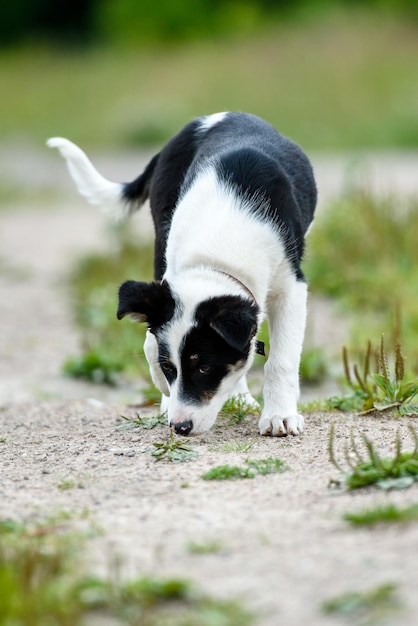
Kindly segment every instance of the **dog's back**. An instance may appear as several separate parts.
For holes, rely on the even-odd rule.
[[[124,188],[124,197],[130,200],[140,197],[146,178],[156,233],[155,268],[156,278],[161,278],[165,270],[165,248],[173,213],[179,200],[191,186],[200,172],[206,168],[215,168],[220,185],[233,187],[234,191],[246,204],[250,203],[260,219],[267,220],[280,231],[298,274],[304,247],[304,236],[313,218],[317,196],[312,168],[308,159],[299,146],[279,133],[274,127],[254,115],[242,113],[223,113],[197,119],[189,123],[175,136],[166,145],[151,163],[153,167],[151,177],[147,179],[147,171]]]

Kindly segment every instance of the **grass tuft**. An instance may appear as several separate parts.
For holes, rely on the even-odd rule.
[[[322,603],[322,609],[325,613],[345,616],[351,619],[362,618],[362,623],[373,624],[382,623],[381,620],[394,612],[400,610],[401,604],[397,596],[397,589],[395,585],[391,583],[384,583],[374,588],[363,591],[352,591],[344,593]]]
[[[193,459],[198,455],[197,451],[192,448],[188,445],[189,440],[184,438],[180,439],[176,439],[171,431],[169,441],[153,443],[154,450],[153,450],[152,455],[157,462],[162,460],[175,463],[189,461]]]
[[[237,424],[243,421],[250,416],[259,415],[260,411],[259,407],[248,405],[244,396],[239,395],[231,397],[225,402],[220,413],[220,417],[228,418],[231,424]]]
[[[380,524],[401,523],[405,523],[418,520],[418,504],[411,505],[407,507],[400,508],[393,504],[389,504],[387,505],[370,508],[354,513],[349,512],[344,514],[343,518],[355,526],[374,526]]]
[[[334,447],[335,433],[335,425],[331,424],[328,449],[330,460],[337,469],[344,474],[344,482],[349,489],[355,489],[374,485],[383,489],[390,489],[394,488],[401,489],[411,486],[413,482],[418,480],[418,434],[412,425],[408,425],[414,441],[414,448],[412,452],[403,452],[401,448],[401,441],[399,429],[396,436],[396,452],[393,458],[384,458],[379,455],[373,443],[361,432],[361,436],[364,449],[363,452],[355,440],[353,430],[351,430],[350,447],[346,444],[344,448],[344,455],[347,469],[336,458]]]
[[[192,541],[187,544],[187,551],[193,554],[199,555],[208,554],[214,554],[218,553],[222,551],[224,547],[220,541],[216,540],[210,540],[203,543],[201,542],[194,542]]]
[[[200,477],[204,480],[225,480],[232,479],[253,478],[257,475],[265,475],[275,473],[281,473],[287,470],[288,468],[282,460],[269,457],[261,460],[247,460],[245,467],[226,465],[217,466],[212,468]]]
[[[126,422],[116,427],[117,430],[128,430],[136,428],[142,428],[148,430],[152,429],[158,426],[167,426],[167,419],[166,414],[159,415],[150,417],[141,417],[138,413],[136,418],[132,418],[121,415],[120,417]]]
[[[418,379],[414,378],[406,379],[405,357],[402,352],[402,348],[399,339],[395,343],[393,360],[394,364],[394,374],[390,374],[389,357],[385,347],[384,336],[382,335],[378,351],[373,349],[370,339],[364,353],[362,366],[355,364],[351,368],[347,348],[343,346],[343,363],[345,379],[345,383],[349,390],[348,394],[338,397],[331,398],[330,402],[333,407],[345,411],[355,411],[364,414],[373,412],[394,411],[401,415],[418,415],[418,404],[411,403],[418,393]],[[376,371],[372,373],[372,364],[374,360]]]

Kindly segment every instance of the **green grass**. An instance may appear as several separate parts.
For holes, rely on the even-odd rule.
[[[188,445],[189,439],[180,438],[175,438],[172,432],[170,431],[169,441],[153,443],[153,450],[152,455],[157,462],[162,460],[175,463],[188,461],[193,459],[198,455],[197,451]]]
[[[372,342],[368,341],[367,348],[363,356],[362,368],[356,364],[351,368],[347,349],[343,347],[343,362],[345,378],[345,384],[349,391],[345,395],[333,397],[328,401],[334,408],[344,411],[357,412],[361,414],[374,413],[380,413],[386,411],[406,416],[418,416],[418,404],[412,402],[418,394],[418,379],[413,376],[407,377],[405,370],[405,360],[400,342],[396,340],[393,358],[393,373],[390,372],[389,357],[385,347],[384,338],[382,334],[379,350],[372,350]],[[372,372],[372,364],[375,360],[376,372]]]
[[[67,359],[63,365],[63,373],[67,376],[75,378],[84,379],[94,383],[113,385],[117,383],[117,375],[124,367],[123,363],[106,354],[93,348],[89,348],[84,354]]]
[[[238,424],[250,416],[259,415],[260,409],[257,407],[247,405],[244,397],[238,395],[228,399],[224,404],[219,417],[227,418],[231,424]]]
[[[10,520],[0,522],[0,623],[4,626],[81,626],[96,618],[125,626],[161,626],[165,625],[176,626],[212,626],[217,623],[226,626],[250,626],[254,620],[247,610],[239,603],[232,600],[220,601],[204,594],[187,580],[175,578],[160,578],[153,576],[144,576],[121,583],[113,571],[109,579],[89,575],[82,566],[86,539],[70,532],[61,521],[27,525]]]
[[[224,547],[222,543],[218,540],[209,540],[205,542],[196,542],[192,541],[187,544],[187,551],[193,554],[199,555],[208,554],[216,554],[222,551]]]
[[[270,458],[258,460],[246,460],[246,467],[226,465],[216,466],[204,473],[201,477],[204,480],[223,480],[248,478],[252,479],[257,475],[265,475],[275,473],[281,473],[287,470],[288,468],[284,462],[277,458]]]
[[[362,510],[354,513],[350,512],[344,514],[343,518],[354,526],[373,526],[381,524],[406,523],[418,520],[418,504],[414,504],[403,508],[397,506],[393,504],[388,504],[383,506],[379,506]]]
[[[132,418],[121,415],[120,417],[126,422],[117,427],[117,430],[130,430],[136,428],[142,428],[148,430],[152,429],[156,427],[167,427],[167,419],[166,414],[148,417],[141,417],[138,413],[136,418]]]
[[[227,453],[227,454],[234,453],[238,453],[247,452],[254,446],[256,442],[255,440],[247,441],[243,441],[231,440],[226,443],[216,446],[210,448],[211,451]]]
[[[150,244],[134,244],[128,233],[129,223],[111,233],[113,253],[89,255],[80,259],[72,274],[71,287],[75,309],[74,315],[81,332],[82,354],[67,361],[63,370],[69,375],[80,376],[96,382],[114,383],[117,379],[117,373],[123,370],[124,374],[132,377],[140,375],[149,385],[150,380],[148,368],[143,351],[143,343],[145,338],[146,324],[133,323],[129,320],[118,321],[116,317],[118,288],[125,279],[150,280],[152,276],[153,250]],[[156,396],[153,389],[153,401]]]
[[[396,146],[413,147],[418,146],[418,80],[416,27],[406,20],[378,16],[372,11],[341,11],[335,10],[315,20],[306,18],[295,22],[274,23],[263,31],[250,36],[229,38],[142,50],[99,49],[62,51],[39,48],[3,51],[0,57],[0,74],[2,78],[2,97],[0,103],[0,141],[23,137],[42,145],[47,137],[55,135],[67,136],[87,147],[131,145],[143,142],[160,143],[192,117],[221,110],[247,110],[266,118],[305,147],[325,149],[366,147],[383,148]]]
[[[355,620],[356,624],[383,624],[387,618],[400,610],[402,606],[397,594],[397,589],[395,585],[391,583],[385,583],[372,588],[360,591],[351,591],[344,593],[322,603],[322,611],[327,614],[342,616]]]
[[[410,423],[408,426],[414,442],[414,447],[411,452],[403,451],[399,430],[396,436],[396,454],[390,458],[380,457],[373,443],[362,432],[361,435],[364,451],[362,451],[351,430],[350,445],[345,444],[344,449],[345,467],[338,461],[335,452],[335,424],[331,425],[329,436],[329,457],[334,466],[343,474],[343,481],[350,490],[354,489],[375,486],[385,489],[401,489],[410,487],[418,478],[418,433]]]

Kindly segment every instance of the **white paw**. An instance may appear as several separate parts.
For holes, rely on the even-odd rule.
[[[289,417],[281,417],[277,415],[269,416],[262,415],[259,424],[259,431],[262,436],[287,436],[288,434],[297,435],[303,433],[304,421],[303,415],[297,414]]]

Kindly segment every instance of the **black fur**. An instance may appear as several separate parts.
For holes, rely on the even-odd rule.
[[[199,304],[195,313],[195,323],[184,339],[181,351],[181,367],[182,377],[179,395],[185,403],[196,404],[208,402],[217,391],[222,381],[230,369],[236,367],[247,359],[251,341],[256,331],[258,306],[238,296],[223,296],[209,299]]]
[[[184,403],[196,405],[208,402],[216,393],[222,381],[230,369],[244,360],[243,353],[230,345],[215,331],[206,325],[201,325],[192,328],[185,337],[181,352],[181,367],[182,377],[180,382],[179,397]]]
[[[240,296],[222,296],[209,299],[199,304],[195,313],[195,318],[198,324],[202,325],[207,324],[228,344],[233,348],[243,353],[248,351],[248,347],[257,330],[257,316],[259,312],[258,306],[254,303]]]
[[[193,182],[199,169],[206,164],[213,163],[221,183],[233,185],[239,195],[252,201],[253,210],[260,219],[265,219],[274,224],[284,239],[288,255],[298,279],[304,280],[300,265],[304,249],[304,235],[313,217],[317,195],[312,169],[307,157],[297,145],[282,135],[266,122],[255,116],[243,113],[228,113],[223,120],[207,130],[201,128],[201,120],[197,119],[188,124],[166,144],[159,154],[152,159],[140,177],[124,187],[124,199],[142,201],[149,196],[156,234],[154,265],[155,277],[159,281],[163,276],[166,268],[164,254],[173,213],[180,196]]]
[[[117,317],[120,321],[125,315],[130,315],[142,322],[147,322],[150,329],[153,332],[172,318],[176,304],[169,287],[166,282],[153,282],[149,283],[132,280],[128,280],[121,285],[119,289],[119,301]]]

